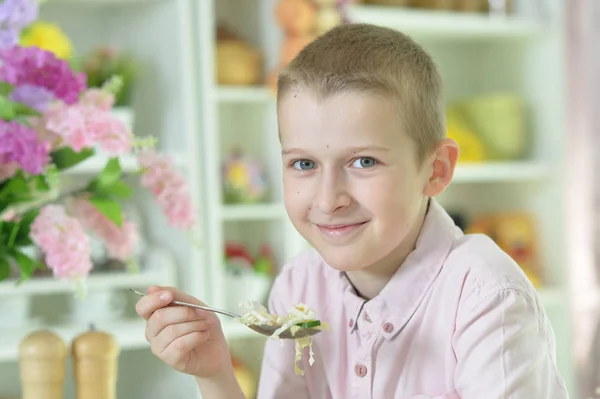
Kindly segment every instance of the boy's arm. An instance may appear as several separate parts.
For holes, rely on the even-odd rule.
[[[236,377],[232,366],[231,370],[219,376],[212,378],[202,378],[196,377],[197,384],[203,398],[214,399],[246,399],[236,378]]]
[[[306,382],[305,376],[296,375],[294,366],[295,358],[295,341],[286,339],[282,340],[267,338],[264,351],[264,355],[258,388],[257,399],[306,399],[310,398]],[[269,312],[273,314],[287,314],[290,308],[297,304],[289,302],[293,299],[289,297],[290,287],[283,287],[286,283],[287,278],[280,275],[276,280],[269,297]],[[280,294],[287,292],[287,296]]]
[[[480,302],[460,311],[457,320],[456,334],[453,343],[458,362],[455,378],[456,390],[461,399],[501,399],[505,398],[518,399],[568,399],[568,394],[555,365],[555,347],[554,334],[536,300],[524,292],[513,288],[497,289]]]

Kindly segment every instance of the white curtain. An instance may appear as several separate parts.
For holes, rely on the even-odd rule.
[[[593,394],[600,385],[600,270],[596,248],[600,248],[600,188],[599,179],[600,157],[600,0],[567,0],[568,20],[568,75],[569,99],[567,132],[569,145],[569,164],[567,180],[568,229],[567,234],[569,251],[568,266],[570,273],[571,296],[573,313],[573,341],[574,359],[579,372],[580,381],[579,398],[596,398],[600,396]]]

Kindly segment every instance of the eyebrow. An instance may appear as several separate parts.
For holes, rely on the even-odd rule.
[[[351,147],[346,150],[353,152],[351,153],[356,153],[370,151],[390,151],[390,147],[374,146],[361,146],[357,147]],[[291,153],[303,152],[307,152],[297,148],[290,148],[288,149],[283,149],[282,151],[282,155],[287,155]]]

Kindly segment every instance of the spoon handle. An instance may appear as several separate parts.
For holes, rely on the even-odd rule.
[[[199,305],[178,301],[173,301],[170,303],[177,305],[183,306],[200,309],[208,311],[225,315],[232,318],[241,318],[242,316],[238,314],[231,312],[210,307],[206,306]],[[130,290],[140,296],[145,296],[145,294],[139,291],[130,288]]]

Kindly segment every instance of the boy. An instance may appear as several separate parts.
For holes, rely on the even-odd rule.
[[[415,42],[399,32],[369,25],[358,24],[339,26],[309,44],[280,75],[278,82],[278,115],[284,172],[283,177],[286,208],[293,225],[314,248],[300,255],[284,267],[277,278],[269,299],[270,313],[283,314],[302,301],[333,328],[314,337],[315,362],[311,367],[303,356],[304,377],[294,373],[294,341],[267,340],[258,398],[491,399],[561,399],[569,397],[555,366],[553,334],[533,288],[517,265],[487,237],[463,234],[433,197],[443,192],[451,180],[459,152],[456,143],[446,138],[441,79],[431,59]],[[163,307],[175,298],[199,302],[175,290],[152,287],[136,308],[148,320],[146,336],[157,356],[180,371],[195,375],[204,399],[243,397],[233,375],[229,352],[216,316],[180,307]]]

